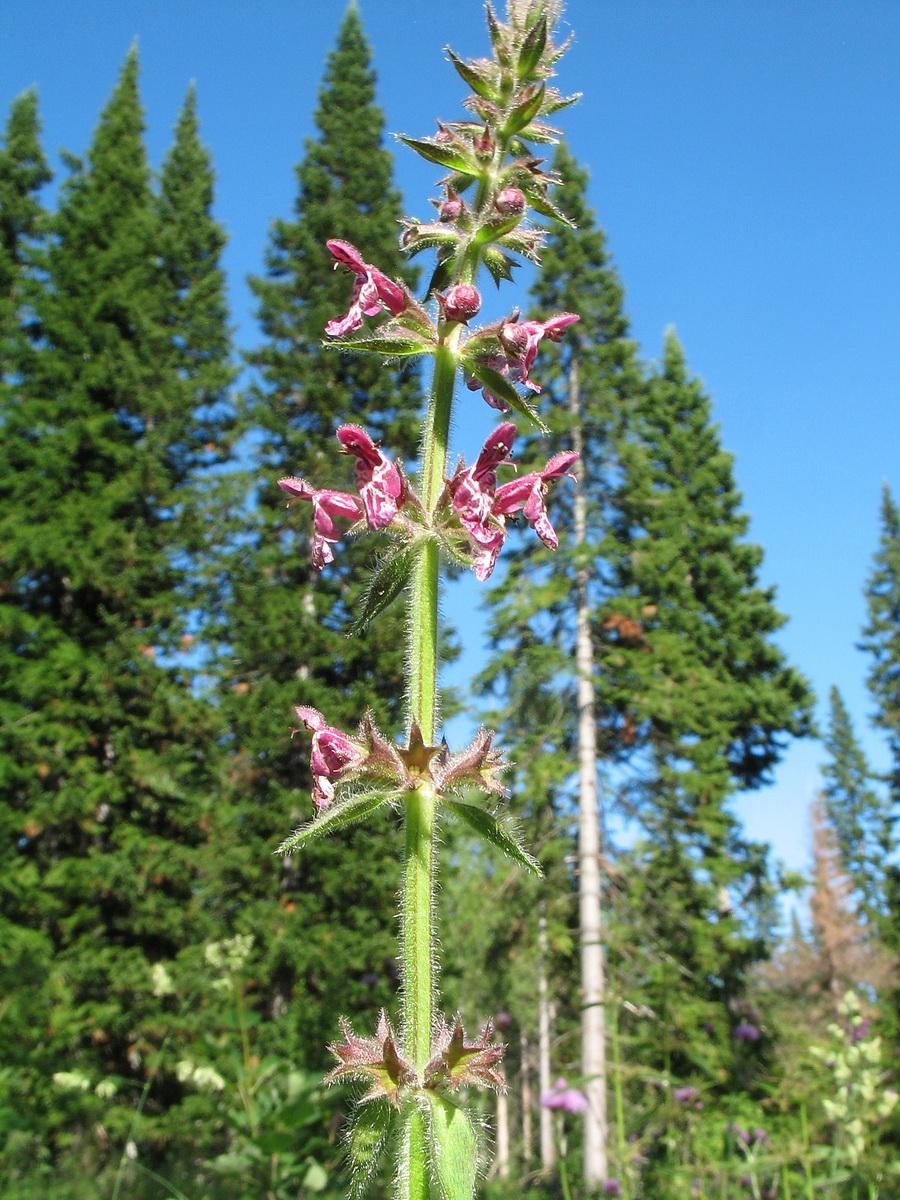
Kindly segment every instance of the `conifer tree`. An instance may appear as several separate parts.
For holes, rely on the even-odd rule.
[[[642,753],[641,771],[632,778],[630,796],[649,839],[643,849],[643,879],[672,882],[672,898],[682,897],[684,906],[672,904],[668,920],[682,926],[669,951],[701,980],[715,981],[706,998],[733,1005],[740,995],[747,965],[765,953],[764,920],[767,909],[765,848],[745,842],[726,802],[736,789],[760,786],[779,757],[786,737],[809,733],[811,698],[807,685],[771,639],[784,620],[774,607],[772,590],[761,588],[756,580],[763,550],[745,540],[747,524],[733,480],[731,456],[722,449],[701,384],[689,376],[678,338],[668,333],[661,367],[653,376],[620,453],[622,475],[616,498],[615,538],[609,554],[617,592],[597,616],[599,661],[608,705]]]
[[[230,425],[227,390],[236,373],[230,362],[231,342],[221,256],[226,243],[225,232],[213,216],[214,177],[210,155],[200,138],[195,89],[190,86],[175,129],[175,140],[162,166],[157,209],[160,226],[160,251],[165,279],[171,294],[164,313],[175,376],[184,392],[183,409],[193,413],[196,426],[192,433],[199,448],[195,470],[222,459],[228,448],[219,441]]]
[[[251,279],[265,341],[249,358],[258,378],[246,397],[244,423],[252,435],[253,468],[243,496],[256,502],[251,518],[243,510],[227,569],[231,590],[222,631],[221,688],[233,744],[234,803],[221,860],[223,896],[233,896],[234,921],[256,934],[265,1010],[284,1019],[268,1031],[280,1049],[306,1065],[324,1066],[338,1011],[375,1011],[394,996],[393,928],[395,903],[383,880],[396,877],[396,847],[387,822],[352,829],[344,838],[329,839],[290,861],[271,856],[285,829],[309,815],[311,779],[304,749],[289,739],[296,704],[313,706],[351,724],[369,707],[389,729],[401,714],[403,632],[390,628],[391,612],[365,637],[348,639],[344,633],[361,595],[363,548],[347,541],[327,573],[312,568],[307,523],[286,509],[278,477],[299,475],[315,486],[339,487],[336,430],[345,415],[365,406],[367,426],[402,453],[411,454],[420,395],[417,377],[406,365],[386,370],[369,357],[349,357],[322,345],[326,322],[346,304],[346,279],[335,273],[327,239],[349,241],[391,276],[414,280],[398,249],[400,199],[392,183],[392,159],[382,143],[383,116],[375,104],[375,79],[358,9],[348,8],[328,63],[315,117],[318,132],[297,169],[299,189],[294,217],[274,222],[264,276]],[[288,1000],[302,993],[303,1003],[288,1010]]]
[[[860,914],[872,930],[884,935],[886,922],[890,921],[886,894],[888,859],[893,847],[893,820],[888,802],[875,786],[876,778],[856,737],[850,716],[837,688],[832,688],[830,695],[830,716],[824,744],[831,760],[823,768],[825,783],[823,796],[828,818],[839,847],[843,868],[857,893]]]
[[[0,156],[0,428],[4,439],[12,433],[10,413],[14,408],[32,336],[29,308],[35,298],[34,256],[43,230],[44,214],[38,196],[40,188],[52,178],[41,148],[36,94],[32,90],[16,98],[11,107]],[[4,1025],[9,1069],[27,1060],[26,1048],[33,1025],[32,990],[44,978],[53,947],[44,930],[22,924],[5,905],[0,905],[0,990],[5,998]],[[19,819],[9,804],[0,804],[4,848],[0,860],[0,890],[16,893],[22,888],[21,876],[11,869],[17,858],[14,846],[24,834]],[[10,676],[4,673],[4,695],[0,703],[0,724],[23,716],[9,688]],[[9,586],[5,567],[0,573],[0,646],[12,632],[4,602]],[[7,797],[15,775],[15,763],[4,755],[0,757],[0,791]],[[4,666],[12,667],[7,652],[0,650]],[[4,1094],[0,1104],[16,1104]],[[6,556],[0,539],[0,556]]]
[[[137,56],[131,52],[98,126],[85,161],[65,184],[40,266],[47,282],[32,302],[40,336],[15,389],[5,397],[0,455],[0,535],[3,569],[0,621],[4,706],[0,750],[3,785],[3,916],[42,942],[39,981],[25,980],[34,1027],[43,1032],[29,1064],[39,1088],[65,1063],[95,1079],[117,1074],[129,1104],[144,1084],[143,1056],[156,1039],[145,1024],[158,1014],[149,986],[150,963],[173,957],[201,933],[203,912],[195,885],[206,814],[215,798],[215,727],[178,668],[161,665],[161,655],[178,647],[185,617],[181,556],[192,475],[204,461],[204,434],[194,419],[197,398],[185,383],[185,357],[168,323],[172,292],[160,264],[161,227],[151,194],[137,81]],[[40,1107],[39,1097],[21,1100],[28,1112]]]
[[[53,178],[41,148],[36,93],[32,90],[21,94],[12,104],[0,153],[0,357],[3,380],[22,368],[15,347],[23,335],[24,307],[28,300],[28,281],[32,273],[33,248],[41,232],[43,211],[38,196],[40,189]]]
[[[866,589],[868,623],[863,630],[861,647],[871,655],[871,664],[867,680],[869,691],[876,705],[874,723],[886,733],[892,762],[889,784],[892,813],[900,803],[900,509],[885,483],[882,494],[880,543]]]

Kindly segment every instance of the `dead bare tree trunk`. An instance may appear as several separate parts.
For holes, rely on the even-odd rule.
[[[576,572],[576,639],[579,787],[579,827],[578,842],[580,953],[582,996],[582,1073],[585,1078],[584,1090],[588,1103],[584,1119],[584,1179],[590,1187],[607,1178],[607,1123],[604,961],[603,957],[600,866],[600,830],[597,781],[597,751],[593,649],[591,633],[587,566],[579,566]],[[573,449],[581,456],[584,447],[580,418],[580,393],[577,358],[573,356],[568,375],[568,405],[573,417]],[[586,543],[587,519],[582,465],[576,465],[574,491],[574,539],[576,548]]]
[[[505,1092],[496,1092],[496,1143],[494,1165],[494,1172],[499,1177],[505,1179],[509,1177],[509,1121],[508,1098]]]
[[[522,1145],[522,1163],[523,1169],[526,1173],[530,1168],[533,1156],[532,1092],[531,1085],[531,1049],[526,1035],[522,1032],[520,1040],[521,1074]]]
[[[538,1049],[539,1083],[540,1094],[544,1095],[551,1090],[551,1065],[550,1058],[551,1036],[551,1008],[546,969],[547,943],[546,917],[541,903],[539,926],[538,1029],[539,1039]],[[540,1147],[542,1171],[550,1172],[555,1164],[556,1152],[551,1110],[540,1106]]]

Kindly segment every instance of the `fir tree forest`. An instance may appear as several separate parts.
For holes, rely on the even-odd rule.
[[[418,349],[435,303],[443,323],[466,325],[473,286],[449,286],[449,249],[474,205],[455,140],[493,119],[484,59],[442,61],[472,91],[466,120],[410,145],[446,175],[435,216],[410,222],[394,159],[410,150],[388,136],[362,13],[349,4],[322,72],[313,129],[295,169],[295,204],[275,219],[251,281],[256,338],[237,345],[223,260],[228,235],[216,215],[216,170],[201,127],[202,93],[185,79],[183,107],[158,170],[149,161],[137,45],[126,54],[82,156],[54,165],[43,141],[39,91],[11,96],[0,152],[0,815],[3,832],[0,894],[0,1180],[8,1200],[297,1199],[407,1195],[362,1117],[349,1138],[349,1056],[376,1044],[387,1075],[405,984],[397,928],[404,849],[391,806],[364,806],[330,838],[277,852],[293,828],[328,816],[335,756],[355,754],[318,717],[352,731],[365,713],[371,754],[402,732],[406,639],[399,593],[414,585],[383,537],[347,537],[337,499],[391,448],[401,502],[414,476],[429,378]],[[867,619],[858,632],[872,721],[888,770],[870,763],[857,716],[835,686],[817,723],[812,686],[777,636],[785,624],[701,370],[671,325],[653,347],[632,335],[623,280],[588,186],[595,164],[541,133],[516,169],[538,182],[497,195],[483,293],[512,277],[512,250],[533,262],[517,279],[522,322],[484,327],[509,357],[468,376],[462,402],[510,406],[520,480],[566,474],[545,491],[544,526],[510,516],[498,569],[476,567],[487,640],[471,694],[445,689],[444,715],[496,730],[509,764],[476,738],[469,759],[509,805],[505,824],[462,800],[440,834],[442,862],[436,906],[442,1010],[484,1035],[475,1046],[446,1037],[445,1061],[473,1058],[487,1090],[462,1087],[478,1128],[477,1194],[485,1200],[688,1200],[889,1200],[900,1195],[900,722],[900,501],[873,481],[880,526],[864,588]],[[793,739],[820,739],[822,774],[810,815],[811,865],[805,876],[785,869],[739,819],[734,798],[766,789]],[[509,29],[525,29],[519,62],[541,63],[555,0],[515,0],[487,11],[500,70]],[[364,315],[385,361],[325,344],[353,288]],[[509,329],[542,330],[534,413],[508,381],[530,382]],[[439,637],[449,662],[467,638],[465,614],[446,604]],[[437,1162],[428,1195],[453,1200],[470,1194]],[[365,423],[369,460],[342,427],[343,459],[333,449],[343,419]],[[542,84],[515,129],[526,139],[547,92]],[[392,340],[395,295],[419,324]],[[446,481],[448,506],[465,479],[486,487],[480,466]],[[450,592],[473,564],[462,551],[450,568]],[[407,758],[435,752],[411,731]]]

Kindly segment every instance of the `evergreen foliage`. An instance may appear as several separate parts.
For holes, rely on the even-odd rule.
[[[396,729],[402,708],[404,632],[395,611],[386,614],[366,637],[346,638],[347,621],[360,600],[365,551],[357,542],[342,542],[335,561],[321,576],[311,567],[307,514],[288,512],[276,482],[280,476],[299,475],[320,487],[349,486],[353,469],[338,456],[337,426],[365,408],[367,428],[381,436],[388,450],[402,460],[412,454],[420,396],[417,376],[407,365],[386,370],[369,358],[346,356],[321,344],[327,320],[345,310],[351,284],[344,272],[335,273],[326,239],[350,241],[386,274],[415,280],[401,258],[398,242],[399,196],[392,184],[390,155],[382,145],[383,117],[374,102],[375,79],[358,9],[349,7],[326,69],[315,121],[319,132],[296,171],[299,188],[294,218],[274,222],[264,276],[251,279],[265,342],[247,358],[258,378],[246,396],[243,417],[253,469],[235,483],[237,521],[228,533],[231,550],[223,564],[229,590],[221,628],[220,691],[232,741],[232,800],[220,831],[219,873],[229,921],[256,934],[262,1009],[276,1019],[265,1031],[274,1046],[303,1066],[324,1067],[338,1012],[371,1014],[390,1001],[396,989],[393,938],[395,899],[384,880],[397,878],[396,835],[380,817],[285,861],[271,857],[287,829],[309,816],[311,778],[304,746],[289,740],[295,704],[315,706],[335,725],[353,729],[368,707],[384,729]],[[270,914],[280,904],[275,925]]]
[[[27,1012],[36,1035],[17,1104],[36,1120],[47,1103],[51,1076],[62,1064],[83,1069],[93,1082],[110,1076],[129,1105],[144,1087],[144,1058],[159,1044],[158,1003],[149,991],[150,964],[173,957],[203,933],[203,904],[197,884],[216,785],[215,722],[190,689],[191,677],[174,664],[187,617],[181,558],[192,547],[187,532],[195,472],[209,460],[195,410],[207,385],[195,383],[193,334],[184,323],[173,329],[171,275],[196,276],[189,240],[177,247],[157,213],[145,156],[136,53],[131,52],[86,155],[64,187],[40,262],[41,286],[29,301],[38,335],[3,403],[0,498],[2,675],[6,681],[0,742],[4,837],[2,910],[18,948],[3,964],[14,971],[28,965],[6,990],[14,1011]],[[227,358],[227,332],[220,330],[220,360]],[[112,1134],[127,1118],[110,1117]]]
[[[866,589],[869,622],[864,628],[861,646],[872,658],[867,680],[868,688],[876,706],[874,723],[886,733],[893,766],[888,780],[892,810],[900,803],[900,510],[886,484],[882,493],[880,542]]]
[[[29,297],[29,285],[33,280],[33,250],[43,230],[43,211],[38,197],[40,189],[53,178],[40,145],[40,128],[36,92],[28,91],[16,98],[11,107],[0,155],[0,381],[7,380],[21,368],[20,355],[16,353],[16,344],[30,326],[25,307]]]
[[[886,892],[889,856],[893,847],[893,820],[888,802],[874,785],[876,780],[854,731],[850,715],[837,688],[832,688],[830,695],[830,717],[825,739],[829,760],[823,768],[824,796],[828,819],[837,840],[844,870],[850,878],[858,898],[860,914],[872,930],[884,935],[889,919]]]

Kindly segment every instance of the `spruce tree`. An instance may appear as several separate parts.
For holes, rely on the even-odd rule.
[[[806,682],[787,662],[772,636],[785,620],[774,607],[772,590],[760,587],[757,578],[763,550],[745,540],[748,522],[734,484],[731,456],[722,449],[701,384],[689,376],[678,338],[668,333],[662,365],[652,378],[620,453],[622,474],[616,497],[617,516],[609,561],[615,573],[615,594],[597,615],[598,657],[607,700],[623,731],[642,751],[641,771],[631,780],[630,797],[648,834],[649,872],[673,872],[692,896],[687,906],[697,939],[707,919],[736,936],[721,943],[721,960],[712,975],[721,982],[720,998],[733,997],[758,941],[741,936],[733,919],[723,922],[721,909],[752,912],[765,872],[758,848],[744,842],[726,802],[736,789],[762,785],[781,754],[785,737],[809,733],[811,698]]]
[[[42,230],[43,211],[39,198],[40,189],[53,178],[41,148],[36,93],[32,90],[21,94],[12,104],[0,153],[0,366],[3,381],[21,369],[21,347],[16,351],[28,321],[25,307],[29,299],[29,282],[33,282],[33,250]]]
[[[192,475],[204,460],[205,431],[198,428],[183,358],[168,322],[172,293],[161,265],[161,227],[152,196],[144,146],[136,54],[130,53],[86,155],[63,189],[40,266],[47,282],[32,301],[39,339],[2,411],[0,538],[3,566],[0,620],[4,707],[0,749],[4,801],[3,916],[40,943],[36,980],[23,978],[37,1039],[29,1063],[35,1094],[21,1098],[22,1111],[39,1112],[53,1073],[64,1063],[94,1081],[116,1076],[126,1105],[137,1099],[145,1079],[144,1056],[158,1044],[158,1003],[149,990],[149,968],[202,936],[202,909],[197,887],[199,855],[215,794],[215,727],[183,671],[165,663],[184,633],[185,603],[181,559]],[[111,1134],[129,1118],[109,1116]]]
[[[246,395],[243,418],[253,459],[226,567],[230,590],[221,632],[221,705],[231,728],[233,797],[220,861],[221,887],[236,925],[257,935],[261,1009],[278,1019],[264,1030],[272,1044],[302,1064],[324,1067],[338,1012],[374,1011],[391,1000],[396,988],[393,942],[395,901],[383,880],[397,878],[395,837],[388,821],[353,829],[343,838],[329,839],[289,861],[272,857],[279,840],[311,812],[308,751],[289,736],[296,704],[315,706],[334,724],[352,730],[370,707],[384,727],[396,729],[402,706],[402,668],[405,634],[392,611],[363,637],[347,638],[344,630],[360,599],[365,549],[351,540],[340,544],[335,562],[321,575],[311,567],[309,514],[287,510],[276,480],[292,474],[323,488],[350,485],[352,469],[339,455],[335,431],[348,414],[365,407],[367,425],[401,461],[411,454],[420,395],[417,377],[406,365],[386,370],[367,357],[348,357],[321,345],[327,321],[346,310],[350,281],[334,269],[327,239],[349,242],[387,274],[413,281],[398,244],[400,202],[392,181],[392,159],[382,143],[383,117],[375,102],[375,79],[358,9],[350,6],[326,68],[315,119],[318,132],[297,169],[298,191],[294,217],[274,222],[264,276],[251,279],[265,342],[248,357],[257,381]]]
[[[44,214],[39,199],[40,188],[52,178],[41,148],[36,94],[32,91],[19,96],[11,106],[0,156],[0,427],[3,441],[13,433],[11,418],[34,332],[31,311],[37,285],[33,260],[43,231]],[[33,991],[46,976],[53,946],[45,930],[16,919],[17,913],[5,904],[0,905],[0,990],[5,998],[4,1023],[7,1073],[0,1088],[0,1108],[14,1112],[19,1106],[20,1077],[14,1072],[25,1064],[33,1021]],[[5,754],[0,754],[0,792],[8,802],[0,802],[0,825],[3,831],[3,850],[0,854],[0,891],[17,895],[27,888],[19,866],[16,846],[26,835],[21,816],[8,801],[17,773],[17,763]],[[13,693],[11,672],[16,668],[5,649],[0,649],[4,668],[3,696],[0,700],[0,725],[21,719],[24,714]],[[14,634],[6,601],[10,584],[5,567],[0,572],[0,647]],[[0,557],[6,558],[5,539],[0,539]]]
[[[859,914],[872,930],[883,936],[888,916],[886,891],[888,859],[893,847],[893,820],[889,803],[874,785],[876,778],[856,737],[850,716],[837,688],[832,688],[830,695],[830,717],[824,743],[830,759],[823,768],[825,783],[823,797],[828,817],[840,851],[843,869],[852,883],[858,899]]]
[[[171,293],[164,312],[172,365],[183,392],[183,409],[194,414],[191,435],[194,440],[195,472],[225,457],[229,445],[221,440],[229,431],[231,415],[227,390],[234,379],[224,273],[220,262],[227,238],[220,224],[213,218],[214,176],[209,150],[201,143],[194,85],[190,86],[175,128],[175,140],[163,163],[156,205],[160,227],[159,248],[165,280]]]
[[[872,655],[866,684],[875,704],[874,724],[886,733],[892,762],[888,781],[892,812],[900,805],[900,509],[885,483],[882,494],[880,542],[866,589],[868,616],[860,648]]]

